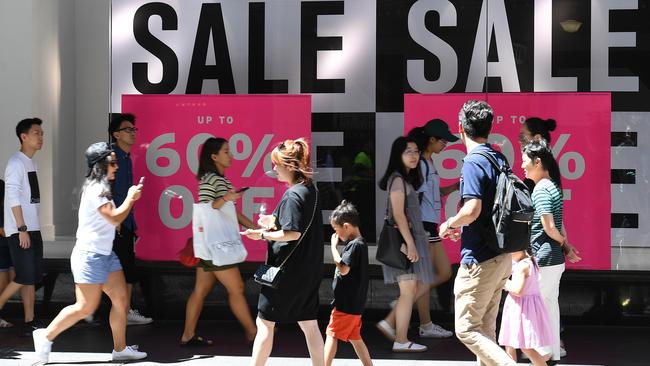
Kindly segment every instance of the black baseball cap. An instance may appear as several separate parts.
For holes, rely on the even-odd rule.
[[[98,142],[94,143],[88,147],[85,153],[85,157],[87,162],[87,169],[86,177],[90,176],[93,166],[98,162],[104,159],[110,155],[113,151],[109,145],[105,142]]]
[[[449,142],[454,142],[459,140],[459,138],[451,133],[450,129],[447,123],[440,119],[434,119],[427,122],[424,127],[424,132],[427,136],[445,140]]]

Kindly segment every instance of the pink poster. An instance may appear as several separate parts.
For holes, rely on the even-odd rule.
[[[579,250],[582,261],[576,264],[567,263],[567,268],[594,269],[611,269],[610,200],[610,144],[611,98],[609,93],[490,93],[487,100],[494,110],[494,118],[490,142],[505,154],[515,173],[523,179],[522,163],[519,140],[519,129],[527,117],[551,118],[557,120],[557,129],[551,133],[553,152],[560,166],[564,193],[564,220],[570,242]],[[458,114],[462,105],[469,99],[486,100],[486,94],[475,94],[405,95],[404,117],[405,132],[434,118],[440,118],[448,123],[453,134],[458,132]],[[465,149],[460,141],[451,145],[433,158],[440,175],[442,187],[459,180]],[[443,217],[455,214],[460,194],[455,192],[443,200]],[[445,247],[452,263],[459,263],[459,243],[445,241]]]
[[[209,136],[228,138],[234,164],[224,172],[235,188],[250,187],[240,201],[236,203],[239,211],[256,222],[261,205],[265,204],[269,213],[273,210],[285,190],[285,186],[265,173],[272,170],[270,151],[280,142],[288,138],[309,137],[311,133],[311,96],[239,95],[123,95],[122,100],[122,111],[136,114],[137,141],[132,152],[135,180],[145,176],[145,185],[142,197],[135,206],[135,215],[140,237],[136,247],[137,258],[149,260],[177,260],[179,251],[191,235],[192,204],[198,199],[198,181],[196,177],[200,147]],[[262,242],[243,239],[249,253],[246,261],[264,261],[267,246]]]

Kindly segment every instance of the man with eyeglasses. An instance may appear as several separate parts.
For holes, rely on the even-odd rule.
[[[130,150],[136,140],[137,129],[135,125],[136,117],[132,114],[112,113],[108,130],[115,154],[117,159],[118,167],[113,184],[112,191],[114,202],[119,207],[127,196],[128,189],[134,184],[132,162],[130,156]],[[129,309],[127,319],[127,325],[142,325],[151,323],[154,319],[144,316],[130,306],[133,285],[140,281],[136,268],[134,247],[137,236],[136,232],[137,228],[132,210],[117,230],[113,244],[113,249],[119,259],[122,266],[127,284],[127,292]]]

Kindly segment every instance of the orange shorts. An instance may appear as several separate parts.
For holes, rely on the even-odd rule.
[[[326,334],[336,339],[347,342],[350,340],[360,340],[361,338],[360,332],[361,326],[361,315],[350,314],[339,311],[335,308],[332,311],[329,324],[326,330]]]

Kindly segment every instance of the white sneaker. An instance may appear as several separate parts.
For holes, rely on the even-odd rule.
[[[49,341],[46,337],[46,329],[36,329],[32,334],[34,344],[35,354],[38,360],[44,364],[49,362],[49,357],[51,349],[53,342]]]
[[[127,315],[127,325],[144,325],[149,324],[153,322],[153,318],[146,317],[139,313],[139,311],[134,309],[130,309]]]
[[[380,320],[376,325],[377,329],[388,339],[391,341],[394,341],[396,336],[396,331],[384,320]]]
[[[454,333],[445,329],[434,323],[429,323],[429,326],[419,326],[419,334],[421,338],[446,338],[453,337]]]
[[[114,350],[112,352],[112,361],[119,361],[138,360],[143,359],[147,357],[147,353],[138,351],[134,349],[130,346],[128,346],[123,350],[118,352]]]
[[[406,353],[410,353],[423,352],[427,351],[428,347],[427,346],[408,341],[404,343],[394,342],[392,350],[393,352]]]

